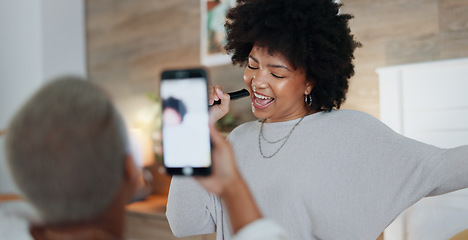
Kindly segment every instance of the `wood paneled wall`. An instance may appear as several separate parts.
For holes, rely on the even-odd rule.
[[[162,69],[169,67],[183,67],[200,65],[200,0],[86,0],[87,49],[89,80],[102,86],[111,94],[128,121],[132,121],[139,107],[147,104],[144,94],[149,91],[154,92],[158,90],[159,75]],[[343,6],[342,11],[356,16],[351,22],[351,28],[356,37],[363,45],[355,54],[356,73],[351,82],[347,100],[343,108],[360,110],[379,117],[378,77],[374,69],[384,66],[464,57],[468,57],[468,1],[464,0],[342,0]],[[210,68],[213,83],[222,84],[227,91],[243,87],[242,78],[243,69],[230,65]],[[243,102],[234,106],[233,114],[244,120],[253,119],[248,102]]]
[[[130,124],[134,121],[138,110],[150,103],[144,95],[148,92],[157,92],[159,77],[162,69],[167,68],[191,66],[199,64],[200,1],[174,0],[86,0],[87,53],[89,80],[98,84],[108,91]]]
[[[357,50],[355,56],[356,73],[351,82],[347,101],[344,107],[368,112],[377,117],[379,116],[378,76],[374,69],[385,66],[466,57],[468,56],[468,1],[464,0],[341,0],[344,4],[343,12],[354,14],[355,18],[351,22],[351,28],[358,40],[362,43],[363,47]]]

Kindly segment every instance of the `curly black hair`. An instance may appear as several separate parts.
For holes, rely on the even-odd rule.
[[[353,54],[355,49],[361,46],[360,42],[355,41],[347,22],[354,16],[348,14],[338,13],[341,5],[329,0],[237,0],[237,6],[231,9],[227,14],[227,19],[225,24],[227,35],[227,42],[225,48],[232,56],[232,63],[243,66],[248,62],[248,58],[254,44],[268,49],[270,53],[278,53],[286,57],[293,66],[305,70],[307,80],[315,84],[311,94],[313,101],[312,108],[330,111],[334,108],[339,108],[346,98],[348,86],[348,79],[354,75]]]

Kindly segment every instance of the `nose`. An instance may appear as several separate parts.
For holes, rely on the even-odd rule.
[[[268,87],[268,82],[266,77],[264,75],[263,77],[262,71],[257,71],[253,76],[251,81],[252,89],[257,89],[264,88]]]

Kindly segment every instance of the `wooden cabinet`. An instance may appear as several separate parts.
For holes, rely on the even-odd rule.
[[[128,240],[216,240],[215,234],[200,235],[182,238],[178,238],[173,235],[171,231],[167,220],[165,216],[165,207],[168,199],[164,196],[150,196],[143,201],[135,202],[127,206],[126,227],[126,235]]]

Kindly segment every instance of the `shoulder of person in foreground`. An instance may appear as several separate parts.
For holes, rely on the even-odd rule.
[[[246,226],[241,229],[233,236],[233,240],[266,240],[264,239],[273,240],[288,240],[287,235],[284,229],[280,226],[274,222],[268,219],[263,218],[255,221]]]
[[[3,239],[27,240],[32,240],[28,230],[29,226],[28,222],[25,219],[18,216],[7,213],[2,212],[0,208],[0,236]]]

